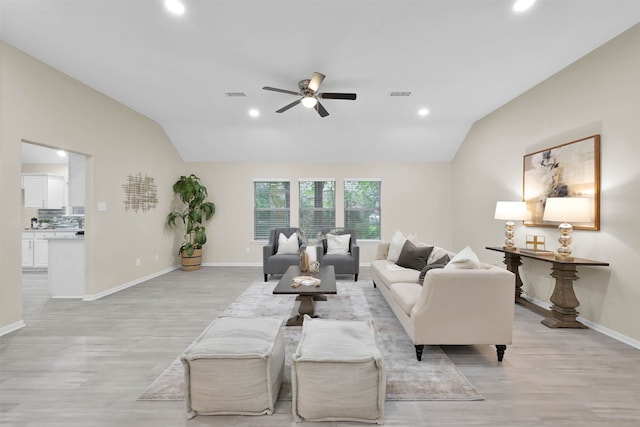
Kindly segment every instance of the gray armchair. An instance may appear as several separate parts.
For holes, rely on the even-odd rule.
[[[299,252],[306,249],[306,248],[301,239],[299,228],[288,227],[290,228],[276,228],[271,230],[268,244],[263,247],[263,264],[264,280],[266,283],[269,274],[284,274],[290,265],[299,265],[300,257]],[[294,232],[298,233],[298,254],[277,254],[278,248],[278,242],[280,233],[284,234],[286,237],[290,237]]]
[[[351,234],[348,253],[345,255],[327,254],[327,239],[322,239],[317,242],[316,249],[317,259],[321,266],[333,265],[336,274],[354,274],[354,281],[358,281],[359,269],[359,247],[357,243],[355,230],[351,229],[324,229],[320,231],[324,235],[330,233],[338,235]]]

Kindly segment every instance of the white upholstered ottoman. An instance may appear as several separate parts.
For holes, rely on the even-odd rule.
[[[316,319],[305,316],[301,338],[296,351],[292,357],[292,411],[296,421],[356,421],[382,424],[386,387],[386,377],[382,357],[376,345],[373,325],[373,321],[347,321]]]
[[[285,355],[282,325],[284,319],[269,317],[252,318],[234,317],[218,317],[207,328],[182,354],[181,358],[185,374],[185,397],[188,419],[198,415],[214,415],[231,414],[254,415],[272,414],[274,409],[282,381]]]

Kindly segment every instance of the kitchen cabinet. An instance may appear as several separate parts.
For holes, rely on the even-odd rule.
[[[22,268],[28,268],[44,269],[48,268],[49,258],[49,244],[48,239],[56,235],[55,231],[24,231],[22,234]]]
[[[64,205],[64,194],[65,184],[63,176],[50,174],[22,174],[22,183],[24,191],[24,208],[61,209]]]
[[[33,240],[33,236],[26,237],[23,232],[22,243],[22,249],[21,254],[22,260],[22,267],[25,268],[33,267],[34,244]]]

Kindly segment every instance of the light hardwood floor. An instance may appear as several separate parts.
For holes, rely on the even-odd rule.
[[[348,423],[294,423],[289,402],[280,402],[273,416],[200,416],[186,422],[183,402],[141,402],[135,400],[186,346],[253,281],[261,280],[261,268],[208,267],[198,272],[175,271],[94,302],[48,299],[45,273],[24,274],[24,316],[27,327],[0,338],[0,425],[5,426],[92,427],[115,426],[157,427],[168,426],[334,426],[363,425]],[[385,426],[603,426],[640,426],[640,351],[591,330],[550,329],[540,324],[541,316],[517,305],[513,345],[508,347],[503,364],[496,362],[495,348],[488,346],[448,346],[443,349],[486,400],[470,402],[387,402],[385,408]],[[361,274],[362,281],[371,277],[367,268]]]

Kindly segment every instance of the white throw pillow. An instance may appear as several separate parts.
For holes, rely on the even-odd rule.
[[[414,244],[418,245],[417,239],[417,235],[412,232],[406,238],[398,229],[394,234],[391,239],[387,256],[387,260],[396,263],[406,240],[410,240]]]
[[[297,254],[299,249],[297,232],[296,234],[295,232],[288,238],[282,233],[279,234],[277,255],[289,254]]]
[[[481,267],[480,262],[477,256],[471,249],[468,245],[466,247],[455,255],[444,268],[445,270],[458,269],[476,269]]]
[[[332,234],[327,234],[326,238],[327,240],[327,255],[345,255],[349,253],[349,246],[351,235],[349,234],[338,235]]]

